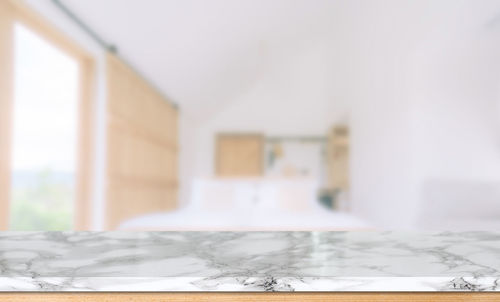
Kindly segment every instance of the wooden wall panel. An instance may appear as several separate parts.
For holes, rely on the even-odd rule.
[[[118,180],[108,184],[108,209],[113,209],[112,218],[117,219],[111,222],[118,223],[123,220],[139,215],[137,214],[168,210],[174,208],[176,203],[176,189],[174,186],[161,184],[155,185],[154,184],[123,180]],[[116,227],[116,225],[111,225],[111,227]]]
[[[178,158],[177,109],[126,65],[110,54],[107,61],[108,84],[108,116],[107,139],[108,145],[107,168],[107,192],[106,223],[108,228],[113,229],[126,219],[146,213],[169,210],[175,207],[178,187],[178,179],[177,166]]]

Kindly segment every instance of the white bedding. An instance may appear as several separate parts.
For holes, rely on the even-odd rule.
[[[243,179],[237,180],[203,179],[195,182],[193,189],[193,197],[189,205],[171,212],[149,214],[126,221],[119,228],[123,230],[190,230],[194,231],[209,230],[257,231],[290,230],[349,230],[368,229],[369,225],[357,218],[344,212],[335,212],[320,205],[317,200],[318,185],[315,181],[308,179]]]
[[[368,229],[369,227],[366,223],[361,220],[346,213],[335,212],[327,210],[321,210],[304,214],[296,213],[285,213],[250,211],[192,211],[186,208],[171,212],[146,215],[127,221],[121,225],[120,230],[147,230],[170,231],[178,230],[181,231],[211,231],[277,231],[284,230],[297,231],[301,230],[324,231],[347,230],[355,230]]]

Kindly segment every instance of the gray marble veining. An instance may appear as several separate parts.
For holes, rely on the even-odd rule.
[[[2,232],[0,236],[0,291],[500,291],[500,232],[430,233],[423,234],[390,232]]]

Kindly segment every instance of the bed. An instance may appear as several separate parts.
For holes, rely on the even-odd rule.
[[[334,211],[323,206],[317,201],[318,183],[311,179],[276,179],[263,178],[259,179],[202,179],[194,181],[191,202],[171,212],[153,213],[133,218],[121,224],[119,229],[123,230],[194,231],[206,230],[221,231],[227,230],[236,231],[273,231],[286,230],[295,231],[306,230],[310,231],[359,230],[371,228],[366,222],[346,212]]]

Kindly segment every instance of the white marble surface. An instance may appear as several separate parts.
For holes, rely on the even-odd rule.
[[[390,232],[106,232],[34,232],[30,233],[4,232],[0,234],[0,291],[500,291],[500,232],[430,233],[423,234]]]

